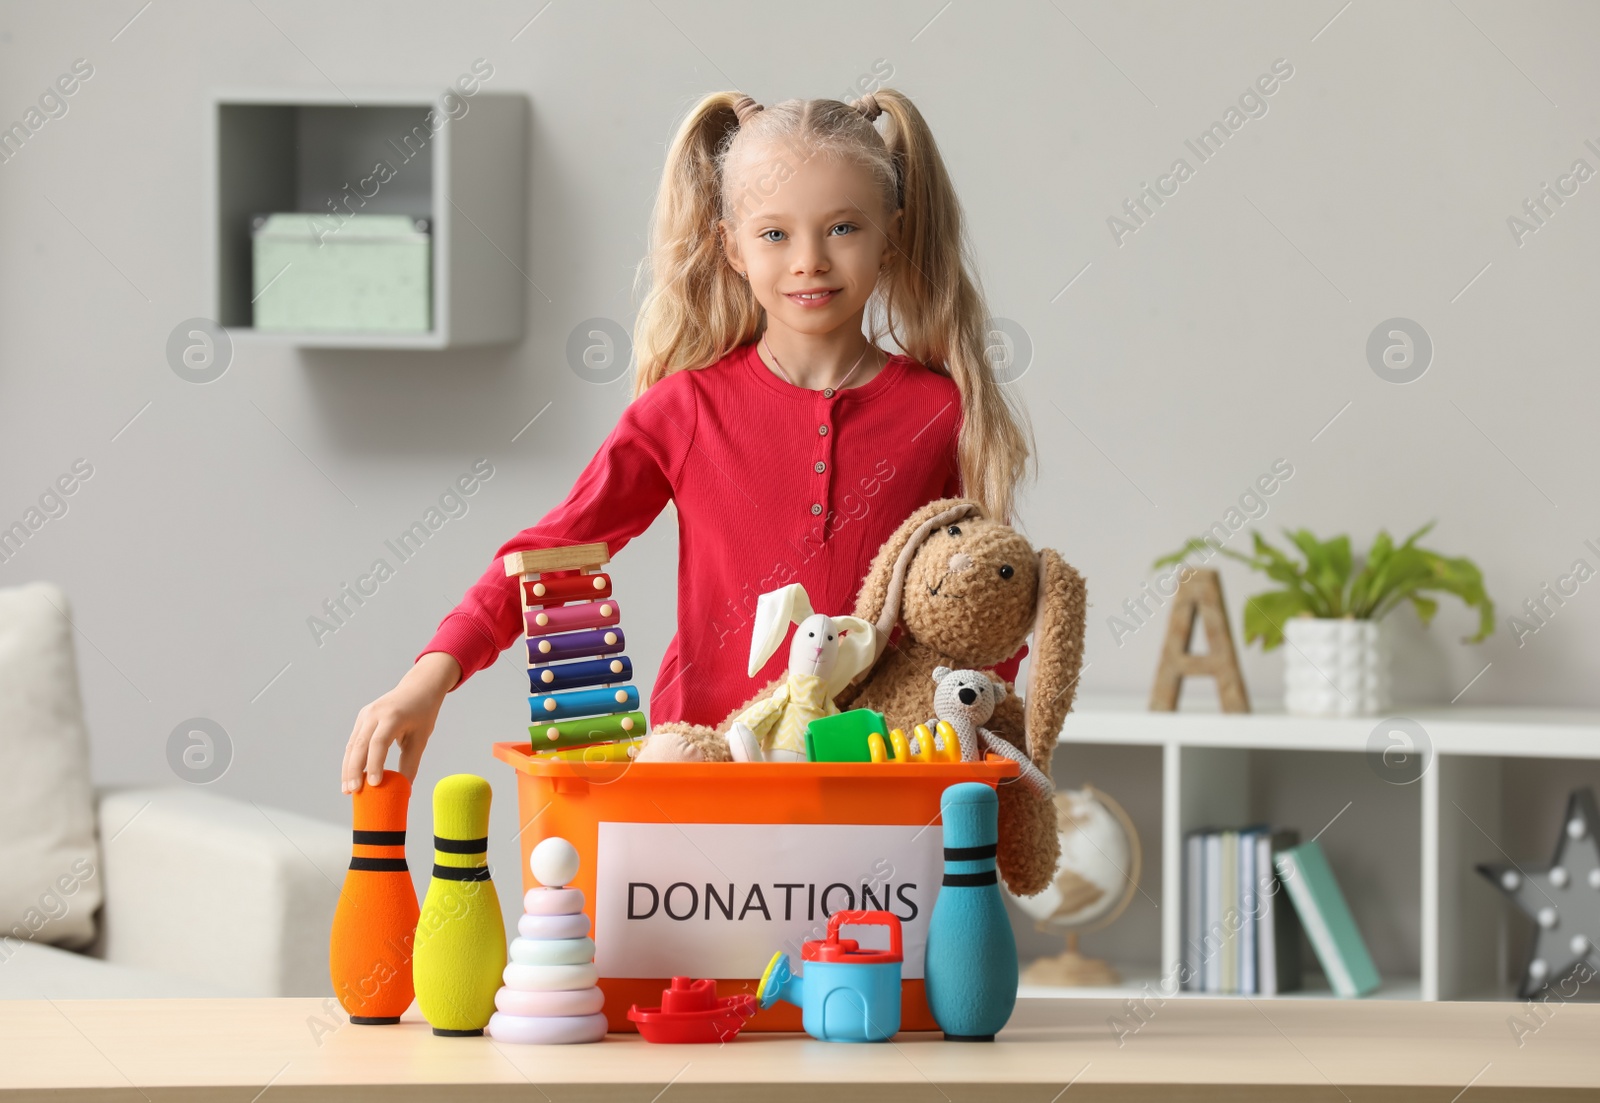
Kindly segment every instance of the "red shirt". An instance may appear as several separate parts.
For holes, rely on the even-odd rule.
[[[604,541],[613,557],[650,525],[671,498],[679,515],[678,631],[666,649],[646,714],[651,725],[676,720],[714,726],[787,667],[788,645],[781,646],[753,680],[746,673],[756,596],[792,582],[802,582],[816,612],[850,614],[874,554],[908,515],[929,501],[962,494],[955,446],[961,422],[961,395],[954,381],[898,354],[866,384],[827,395],[780,380],[760,361],[752,341],[705,368],[672,372],[628,405],[563,502],[501,546],[489,568],[441,623],[424,651],[444,651],[459,661],[462,683],[525,633],[516,578],[505,575],[501,556],[516,551]],[[1012,681],[1026,646],[995,671]]]

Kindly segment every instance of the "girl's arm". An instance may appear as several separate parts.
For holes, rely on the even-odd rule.
[[[629,541],[647,529],[669,500],[691,446],[696,420],[695,392],[686,372],[679,372],[654,385],[625,409],[618,423],[580,475],[566,498],[537,522],[504,543],[478,581],[467,592],[461,603],[443,618],[430,642],[417,656],[440,650],[454,657],[462,670],[455,687],[494,661],[525,632],[516,576],[506,576],[501,557],[515,551],[605,542],[613,559]]]
[[[373,785],[380,784],[390,745],[399,746],[398,772],[414,782],[420,760],[445,695],[458,679],[459,669],[456,660],[447,654],[437,652],[424,655],[400,680],[396,687],[360,709],[340,767],[342,792],[359,792],[363,777]]]
[[[489,567],[456,609],[447,615],[398,686],[359,711],[341,766],[342,792],[359,792],[363,783],[380,784],[390,745],[400,747],[399,772],[413,781],[445,695],[479,669],[489,665],[524,632],[517,578],[506,575],[501,557],[509,552],[604,541],[613,556],[651,523],[672,496],[692,442],[696,418],[695,391],[686,371],[656,383],[630,405],[563,501],[538,522],[502,545]]]

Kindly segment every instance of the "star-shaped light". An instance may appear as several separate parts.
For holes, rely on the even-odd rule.
[[[1595,938],[1600,936],[1600,818],[1593,789],[1583,788],[1571,792],[1564,825],[1549,869],[1530,870],[1511,864],[1478,864],[1476,868],[1534,920],[1536,927],[1531,954],[1517,995],[1527,999],[1547,985],[1559,984],[1596,955]]]

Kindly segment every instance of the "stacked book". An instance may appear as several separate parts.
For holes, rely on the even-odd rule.
[[[1336,994],[1347,997],[1367,994],[1377,988],[1380,979],[1317,840],[1300,845],[1297,831],[1257,825],[1234,829],[1202,829],[1186,833],[1183,860],[1184,905],[1181,979],[1184,990],[1221,994],[1274,995],[1302,988],[1301,945],[1302,929]]]
[[[612,595],[610,576],[598,570],[610,559],[605,543],[510,553],[503,558],[507,575],[518,576],[528,659],[531,751],[535,756],[591,762],[630,761],[642,744],[647,728],[637,687],[630,683],[633,672],[620,623],[620,609]]]
[[[1292,908],[1283,894],[1273,864],[1274,852],[1299,842],[1294,830],[1272,831],[1262,824],[1235,830],[1200,829],[1185,835],[1183,880],[1184,888],[1183,989],[1199,992],[1272,995],[1300,989],[1299,928]]]

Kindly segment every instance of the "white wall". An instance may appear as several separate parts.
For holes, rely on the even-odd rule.
[[[1093,601],[1085,691],[1147,691],[1159,648],[1159,623],[1117,643],[1106,620],[1151,577],[1150,561],[1218,519],[1281,457],[1294,466],[1263,522],[1349,533],[1362,548],[1381,525],[1397,536],[1437,517],[1429,545],[1477,560],[1502,611],[1498,633],[1481,647],[1458,643],[1474,620],[1449,600],[1427,633],[1404,611],[1406,697],[1448,702],[1485,667],[1460,703],[1600,704],[1591,668],[1600,634],[1600,581],[1587,584],[1519,648],[1506,618],[1581,558],[1600,569],[1600,498],[1591,475],[1599,179],[1590,181],[1519,245],[1506,219],[1579,157],[1600,171],[1600,72],[1592,63],[1600,10],[1584,3],[1384,3],[884,5],[625,4],[162,4],[0,5],[0,122],[10,123],[80,57],[95,73],[0,172],[0,522],[8,525],[79,458],[95,473],[0,572],[0,586],[52,578],[72,597],[98,781],[170,781],[166,737],[185,717],[211,717],[230,733],[235,758],[217,789],[339,820],[347,814],[335,775],[356,710],[395,681],[501,541],[557,503],[627,403],[627,381],[594,387],[564,366],[566,337],[583,318],[631,319],[630,287],[666,142],[683,110],[704,91],[737,87],[766,102],[797,95],[836,96],[877,72],[914,97],[935,128],[967,208],[993,311],[1027,332],[1034,356],[1019,382],[1039,439],[1041,478],[1024,499],[1021,526],[1085,572]],[[163,347],[177,322],[209,311],[201,198],[205,92],[215,86],[441,88],[481,57],[495,66],[487,90],[524,92],[532,102],[528,339],[518,347],[447,353],[308,352],[244,344],[221,380],[195,387],[168,369]],[[495,862],[516,869],[510,774],[486,752],[526,723],[525,685],[514,650],[448,700],[418,785],[467,769],[497,781]],[[308,619],[481,456],[497,474],[347,625],[317,645]],[[676,541],[670,511],[614,564],[645,693],[673,626]],[[1404,387],[1379,378],[1367,361],[1368,334],[1395,315],[1420,322],[1437,349],[1428,372]],[[1280,58],[1294,71],[1207,163],[1185,148]],[[1106,220],[1181,156],[1195,171],[1145,225],[1117,241]],[[1248,649],[1245,674],[1258,701],[1280,695],[1281,656]],[[1228,564],[1225,591],[1234,611],[1261,581]],[[535,431],[511,439],[548,402]]]

